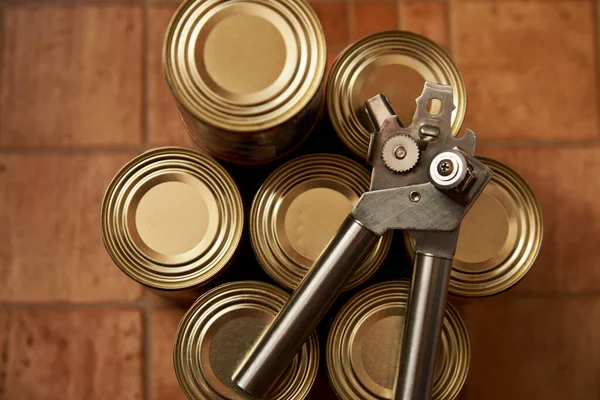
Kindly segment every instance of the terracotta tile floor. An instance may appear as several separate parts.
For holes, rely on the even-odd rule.
[[[107,257],[100,239],[99,213],[104,189],[117,169],[140,150],[159,145],[190,145],[161,72],[161,49],[164,32],[178,1],[146,0],[0,0],[1,21],[0,68],[0,400],[61,399],[183,399],[172,370],[171,347],[178,320],[184,311],[154,297],[120,273]],[[329,44],[329,64],[350,41],[375,31],[400,27],[425,34],[451,51],[465,77],[469,99],[466,127],[474,128],[481,141],[480,152],[511,165],[529,181],[537,193],[545,214],[545,241],[538,262],[520,286],[492,299],[456,301],[470,330],[473,354],[470,375],[461,399],[600,399],[600,258],[595,253],[600,235],[600,178],[596,170],[600,164],[599,5],[592,0],[533,1],[463,0],[352,1],[316,0],[312,3],[322,20]],[[334,398],[325,380],[320,379],[312,399]]]

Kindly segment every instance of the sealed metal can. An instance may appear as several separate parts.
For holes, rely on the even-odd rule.
[[[353,297],[341,310],[332,324],[327,343],[327,364],[330,381],[339,398],[343,400],[353,400],[357,399],[370,400],[391,399],[398,365],[410,285],[409,281],[391,281],[371,286]],[[467,330],[457,311],[448,302],[444,319],[434,375],[432,399],[449,400],[456,398],[466,381],[470,360],[470,347]]]
[[[234,163],[251,164],[266,162],[284,155],[299,145],[310,132],[321,114],[323,99],[323,83],[326,65],[326,45],[321,25],[313,9],[303,0],[185,0],[175,13],[167,30],[163,52],[163,67],[166,78],[178,105],[184,124],[193,139],[214,156]]]
[[[456,107],[452,115],[452,133],[456,136],[462,124],[466,110],[466,89],[461,73],[447,53],[439,46],[430,40],[420,35],[404,31],[386,31],[370,35],[352,44],[341,53],[333,63],[327,85],[327,108],[333,126],[339,136],[348,148],[358,156],[365,160],[368,150],[371,126],[363,108],[365,101],[380,93],[384,93],[398,113],[399,118],[406,127],[410,124],[416,108],[416,99],[422,92],[425,81],[451,85],[453,89],[453,101]],[[438,113],[442,102],[432,102],[430,109],[432,113]]]
[[[494,174],[490,182],[462,221],[450,281],[449,291],[454,294],[467,297],[489,296],[507,290],[522,279],[533,265],[541,247],[543,232],[543,221],[541,208],[533,191],[524,179],[516,172],[507,166],[497,161],[480,157],[481,161],[493,170]],[[405,235],[406,244],[410,255],[414,254],[414,245],[409,236]]]
[[[216,276],[229,264],[237,249],[241,238],[243,226],[243,210],[241,197],[234,181],[223,167],[208,157],[187,149],[171,147],[153,149],[138,156],[120,170],[107,188],[102,205],[102,229],[104,244],[109,254],[120,269],[137,282],[178,299],[196,299],[198,288]]]
[[[261,266],[276,282],[289,289],[295,289],[304,277],[315,260],[333,237],[362,194],[369,188],[370,176],[366,169],[348,158],[331,154],[316,154],[297,158],[281,166],[268,177],[255,196],[250,213],[250,231],[252,247]],[[345,290],[355,287],[370,277],[383,261],[389,250],[393,233],[389,232],[382,237],[344,287]]]
[[[174,367],[180,386],[189,399],[220,399],[243,400],[248,399],[248,395],[241,393],[231,379],[233,372],[259,336],[272,321],[290,296],[277,287],[262,282],[250,281],[242,281],[225,284],[211,290],[200,297],[187,312],[180,323],[175,340],[174,353]],[[319,346],[317,336],[314,331],[288,367],[282,366],[286,371],[270,392],[269,400],[302,400],[308,395],[317,375],[319,360]]]

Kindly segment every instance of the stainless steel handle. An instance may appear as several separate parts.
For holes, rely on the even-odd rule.
[[[363,258],[377,241],[378,236],[365,228],[352,217],[348,216],[333,239],[315,262],[310,270],[276,318],[239,366],[232,379],[238,386],[255,397],[263,398],[273,386],[337,297],[346,282]]]
[[[441,258],[434,255],[416,252],[412,280],[400,357],[398,377],[394,386],[393,400],[431,400],[432,384],[437,352],[446,305],[447,295],[452,263],[452,259]]]

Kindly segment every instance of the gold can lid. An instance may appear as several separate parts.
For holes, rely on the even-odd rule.
[[[456,136],[462,124],[466,110],[466,89],[461,73],[450,57],[440,46],[423,36],[405,31],[386,31],[370,35],[354,43],[344,50],[333,63],[327,85],[327,105],[331,121],[338,135],[346,145],[361,158],[366,158],[369,144],[371,125],[363,108],[366,101],[381,92],[387,96],[402,122],[406,126],[410,125],[416,108],[416,98],[421,95],[425,81],[451,85],[453,89],[453,101],[456,107],[452,114],[452,134]],[[432,103],[432,113],[440,107],[439,103]]]
[[[321,87],[326,68],[326,45],[321,25],[313,9],[303,0],[185,0],[175,13],[167,30],[163,52],[163,66],[166,78],[179,104],[198,119],[218,128],[234,131],[253,131],[269,129],[290,119],[305,107]]]
[[[336,317],[330,331],[327,344],[327,364],[330,381],[339,398],[343,400],[352,400],[359,399],[370,400],[391,399],[400,355],[410,283],[406,281],[391,281],[371,286],[355,296],[344,306]],[[470,347],[467,330],[458,312],[448,302],[444,319],[434,375],[432,399],[451,400],[458,395],[466,380],[470,361]]]
[[[253,202],[250,215],[250,232],[253,249],[261,266],[276,282],[289,289],[295,289],[306,274],[318,256],[333,237],[341,224],[351,211],[361,195],[369,188],[370,176],[366,169],[348,158],[331,154],[316,154],[297,158],[285,164],[272,173],[258,191]],[[383,261],[391,245],[392,232],[384,235],[345,285],[344,290],[351,289],[368,279],[376,270]]]
[[[198,299],[187,312],[180,323],[176,337],[174,349],[174,367],[180,386],[189,399],[212,399],[249,400],[248,396],[238,390],[231,377],[238,365],[264,330],[272,321],[290,296],[279,288],[262,282],[243,281],[224,284],[207,292]],[[317,376],[319,360],[319,347],[317,335],[313,332],[272,390],[268,398],[272,400],[302,400],[307,396]]]
[[[142,154],[131,161],[120,170],[107,188],[102,205],[102,228],[105,247],[116,264],[128,275],[140,283],[153,288],[167,290],[182,290],[202,285],[219,273],[229,262],[238,247],[243,227],[243,210],[241,196],[234,181],[223,167],[213,160],[197,152],[182,148],[166,147],[152,150]]]
[[[495,160],[480,157],[478,158],[494,172],[492,179],[462,221],[450,281],[449,291],[454,294],[467,297],[489,296],[507,290],[522,279],[533,265],[541,247],[543,232],[543,220],[541,208],[533,191],[524,179],[516,172],[507,166]],[[404,236],[410,254],[414,254],[414,244],[408,235]]]

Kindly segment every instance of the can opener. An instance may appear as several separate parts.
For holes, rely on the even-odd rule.
[[[456,138],[451,135],[451,116],[455,107],[452,101],[452,87],[426,82],[422,94],[416,99],[417,107],[411,125],[405,129],[384,94],[377,95],[366,102],[365,109],[374,128],[371,135],[367,161],[373,167],[370,188],[361,197],[334,237],[318,258],[294,293],[239,366],[232,379],[240,388],[256,397],[264,398],[328,310],[357,266],[385,232],[390,229],[407,231],[415,242],[415,257],[397,377],[393,393],[393,400],[430,400],[436,356],[442,326],[453,258],[456,248],[460,222],[492,177],[492,171],[473,156],[477,138],[468,128],[464,137]],[[439,113],[427,109],[428,103],[436,98],[440,102]]]

